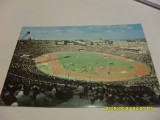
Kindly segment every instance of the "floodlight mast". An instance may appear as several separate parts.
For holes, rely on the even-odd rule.
[[[21,38],[19,39],[21,40],[25,39],[30,33],[30,31],[26,31],[28,32]]]

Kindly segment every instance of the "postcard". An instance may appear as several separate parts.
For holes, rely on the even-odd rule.
[[[141,24],[126,24],[122,25],[101,25],[79,26],[62,26],[44,27],[26,26],[22,27],[12,59],[8,71],[1,95],[2,105],[7,106],[45,107],[66,108],[88,108],[92,107],[101,108],[108,106],[122,107],[129,106],[135,107],[146,106],[159,106],[160,102],[160,88],[158,80],[145,35]]]

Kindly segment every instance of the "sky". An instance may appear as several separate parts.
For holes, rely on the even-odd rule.
[[[64,26],[46,27],[22,27],[19,38],[22,38],[29,30],[30,32],[30,33],[26,38],[26,39],[30,37],[31,38],[37,40],[77,40],[81,39],[86,40],[97,40],[101,38],[101,39],[106,40],[110,40],[129,39],[141,39],[145,38],[143,30],[141,24],[127,24],[125,25],[104,25],[86,26]]]

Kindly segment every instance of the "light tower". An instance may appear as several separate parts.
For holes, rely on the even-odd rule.
[[[26,38],[30,33],[30,31],[26,31],[28,32],[21,38],[18,40],[22,40]]]

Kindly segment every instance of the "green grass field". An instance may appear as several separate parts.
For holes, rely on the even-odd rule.
[[[132,64],[122,61],[111,58],[105,58],[100,54],[95,53],[91,52],[85,52],[73,53],[61,52],[57,52],[57,58],[59,61],[61,65],[63,65],[64,68],[68,70],[78,72],[82,72],[82,71],[87,69],[88,70],[95,68],[99,68],[108,67],[110,63],[113,63],[113,66],[111,67],[126,66],[135,67]],[[97,74],[92,71],[88,71],[88,73],[93,74]]]

